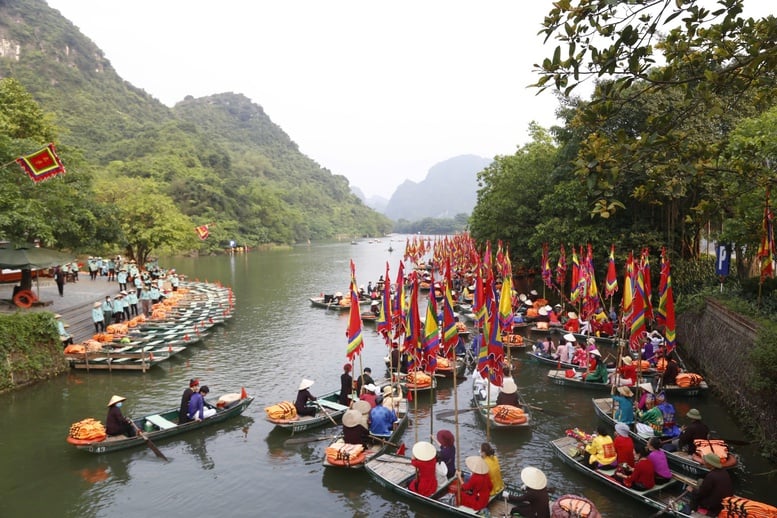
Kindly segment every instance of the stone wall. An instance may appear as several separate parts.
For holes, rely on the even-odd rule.
[[[741,424],[754,433],[754,439],[760,442],[773,442],[777,440],[777,405],[765,403],[763,395],[749,388],[748,380],[752,378],[753,367],[749,362],[750,353],[757,339],[758,327],[756,323],[728,310],[713,300],[709,298],[704,308],[699,312],[686,312],[677,317],[677,337],[687,363],[704,376],[711,387],[737,416]]]

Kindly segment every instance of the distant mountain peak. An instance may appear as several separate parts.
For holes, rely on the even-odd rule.
[[[493,160],[468,154],[454,157],[436,164],[430,168],[425,179],[420,182],[405,180],[397,189],[386,206],[384,214],[395,221],[402,220],[415,221],[426,218],[450,218],[461,213],[471,214],[477,200],[477,173],[489,166]]]

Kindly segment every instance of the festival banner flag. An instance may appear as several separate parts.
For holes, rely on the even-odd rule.
[[[634,293],[634,276],[635,272],[633,255],[633,251],[630,251],[624,269],[624,288],[623,297],[621,303],[621,308],[623,324],[630,327]]]
[[[776,251],[773,227],[773,214],[770,208],[770,192],[767,188],[763,221],[762,224],[762,232],[761,241],[757,253],[760,264],[760,281],[762,284],[766,277],[774,277],[774,264]]]
[[[571,286],[570,296],[569,298],[572,303],[576,303],[578,298],[579,293],[578,286],[580,278],[580,264],[577,253],[575,248],[573,245],[572,250],[572,263]]]
[[[646,317],[644,291],[644,281],[641,269],[637,268],[634,286],[634,295],[632,303],[632,308],[630,330],[630,344],[631,350],[639,351],[641,347],[641,340],[646,334]]]
[[[387,345],[391,346],[391,329],[392,325],[391,305],[392,305],[390,289],[391,286],[389,274],[389,264],[387,260],[382,293],[381,294],[381,303],[380,312],[376,321],[376,330],[385,340]]]
[[[542,253],[541,276],[544,283],[547,287],[552,288],[552,274],[550,265],[549,256],[548,243],[543,243],[542,248]]]
[[[405,337],[403,349],[409,356],[409,371],[418,370],[421,364],[421,356],[420,352],[421,342],[421,336],[420,315],[418,301],[419,284],[417,275],[414,270],[409,276],[411,287],[409,305],[406,315],[405,330]]]
[[[609,256],[609,261],[607,274],[605,282],[605,297],[613,297],[618,290],[617,273],[615,262],[615,249],[614,244],[612,244]]]
[[[200,240],[206,240],[209,236],[209,225],[207,224],[195,227],[195,230]]]
[[[452,291],[452,277],[450,259],[448,258],[446,262],[445,284],[443,300],[443,351],[446,358],[452,359],[455,355],[454,348],[458,341],[458,329],[456,325],[456,319]]]
[[[351,298],[349,316],[349,322],[346,332],[348,343],[346,355],[349,361],[353,362],[355,357],[363,349],[363,341],[359,300],[359,296],[356,289],[355,270],[355,266],[352,259],[350,263],[351,273],[350,298]]]
[[[647,320],[650,321],[654,319],[652,304],[652,284],[649,257],[649,249],[645,247],[642,251],[641,270],[643,282],[645,309],[645,315]]]
[[[429,290],[429,297],[424,324],[423,339],[423,358],[424,370],[429,373],[433,373],[436,371],[437,359],[436,361],[440,343],[440,329],[437,320],[437,309],[434,286],[434,280],[432,276],[431,284],[433,288]]]
[[[556,283],[558,287],[560,293],[564,293],[566,274],[567,268],[565,247],[562,243],[560,246],[560,255],[557,263],[556,270]]]
[[[661,255],[661,271],[660,284],[659,288],[660,292],[659,306],[656,318],[658,324],[664,327],[664,334],[668,352],[671,352],[676,347],[676,327],[672,285],[671,282],[671,271],[670,262],[665,247],[663,247]]]
[[[396,289],[392,301],[391,309],[392,323],[395,338],[405,334],[406,304],[406,297],[404,271],[404,264],[400,259],[396,281]]]
[[[53,142],[40,150],[29,155],[18,157],[16,161],[35,184],[51,178],[59,174],[65,174],[65,168],[57,154]]]

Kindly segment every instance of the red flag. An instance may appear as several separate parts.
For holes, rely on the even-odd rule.
[[[208,224],[195,227],[195,231],[196,231],[200,240],[206,240],[209,236],[209,225]]]
[[[353,361],[355,356],[360,352],[363,347],[363,341],[359,301],[359,297],[356,289],[355,270],[355,266],[352,259],[350,263],[351,271],[351,275],[350,296],[351,300],[350,304],[349,323],[346,332],[348,342],[346,355],[349,360]]]
[[[53,144],[50,144],[42,149],[30,155],[22,156],[16,159],[17,162],[31,179],[33,182],[37,183],[51,178],[56,175],[66,173],[65,169],[57,154]]]
[[[618,290],[617,275],[615,261],[615,248],[613,243],[610,250],[608,269],[605,284],[605,297],[613,297]]]

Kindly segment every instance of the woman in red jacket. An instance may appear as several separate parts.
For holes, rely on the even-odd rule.
[[[419,441],[413,446],[411,463],[416,469],[416,478],[410,482],[408,488],[412,491],[424,496],[430,496],[437,491],[437,483],[435,470],[436,466],[436,449],[431,443],[424,441]]]
[[[477,512],[486,507],[489,501],[492,485],[488,466],[481,456],[470,456],[465,459],[465,464],[472,473],[468,481],[464,483],[460,472],[457,473],[461,486],[460,499],[459,504],[470,508]]]

